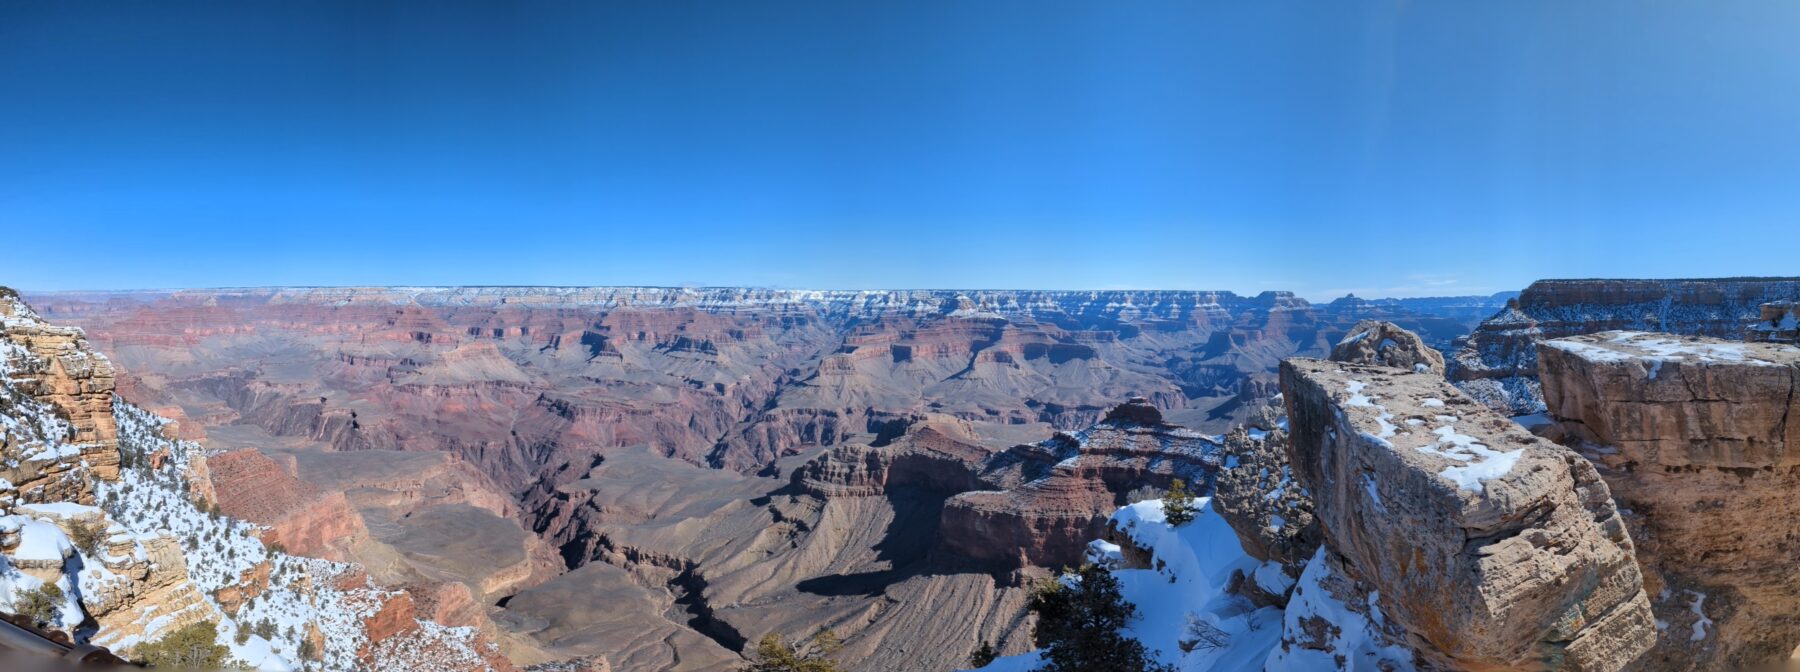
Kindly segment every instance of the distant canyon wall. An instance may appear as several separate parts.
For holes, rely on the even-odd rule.
[[[247,447],[245,431],[339,449],[429,450],[456,453],[514,489],[606,449],[640,445],[699,464],[756,472],[802,449],[872,437],[896,421],[930,411],[1006,428],[1074,429],[1091,424],[1120,399],[1141,395],[1190,426],[1222,429],[1272,392],[1275,366],[1283,356],[1322,355],[1360,318],[1392,319],[1440,344],[1459,336],[1492,299],[1340,300],[1316,306],[1283,291],[1249,297],[1206,291],[819,291],[727,288],[281,288],[37,294],[29,298],[49,318],[82,326],[126,371],[120,386],[136,401],[193,421],[192,434],[223,448]],[[247,428],[216,436],[218,427]]]

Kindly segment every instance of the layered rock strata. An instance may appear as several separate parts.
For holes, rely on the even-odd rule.
[[[1076,557],[1088,525],[1137,487],[1165,485],[1175,470],[1144,450],[1118,459],[1080,458],[1078,470],[1055,467],[1073,455],[1034,442],[1100,423],[1119,399],[1142,395],[1174,424],[1213,433],[1255,412],[1274,391],[1276,362],[1296,353],[1322,355],[1360,319],[1380,319],[1419,329],[1433,343],[1462,334],[1485,300],[1310,304],[1283,292],[1246,297],[1223,292],[809,292],[703,288],[299,288],[41,296],[46,314],[80,325],[121,364],[127,398],[184,415],[178,432],[218,450],[255,448],[323,491],[342,491],[387,555],[360,556],[378,581],[463,580],[486,603],[505,601],[508,621],[569,656],[607,652],[620,667],[728,667],[738,648],[770,627],[793,633],[835,626],[867,670],[922,662],[915,642],[934,642],[931,664],[948,668],[983,638],[1003,648],[1018,646],[1023,598],[1013,566]],[[529,532],[543,541],[525,554],[530,576],[469,576],[470,566],[520,557],[476,538],[511,540]],[[998,553],[987,526],[1021,539],[1041,522],[1071,538],[1019,553]],[[956,493],[1018,489],[1048,475],[1023,499],[996,498],[1006,512],[945,504]],[[906,426],[957,423],[961,439],[899,438]],[[604,594],[620,609],[569,610],[567,595]],[[507,531],[451,501],[459,498],[521,524]],[[783,477],[823,452],[836,459],[796,482]],[[627,636],[602,620],[657,624]],[[443,457],[447,468],[414,468],[413,456]],[[539,564],[545,545],[562,555],[550,571]]]
[[[1505,414],[1515,416],[1544,412],[1543,400],[1538,387],[1536,341],[1613,330],[1637,330],[1738,339],[1761,317],[1761,306],[1768,302],[1800,300],[1800,278],[1722,278],[1682,280],[1540,280],[1523,291],[1520,296],[1480,325],[1448,362],[1450,379],[1466,393]]]
[[[349,505],[342,492],[326,492],[295,477],[293,467],[286,467],[255,450],[238,450],[216,455],[208,460],[211,478],[220,510],[225,514],[269,527],[262,537],[266,543],[279,544],[292,553],[341,561],[349,559],[351,548],[369,538],[362,519]]]
[[[72,430],[71,435],[57,438],[71,443],[94,477],[109,480],[117,479],[119,466],[117,427],[113,416],[114,370],[109,360],[91,350],[81,329],[47,324],[10,289],[0,287],[0,336],[14,351],[0,354],[11,360],[6,373],[15,389],[52,408]],[[32,491],[40,482],[46,485],[59,481],[65,472],[54,467],[14,481],[22,491]],[[45,465],[66,464],[67,460],[33,459]],[[92,503],[90,494],[83,502]]]
[[[1553,424],[1547,433],[1577,448],[1596,464],[1630,523],[1661,628],[1646,670],[1758,669],[1790,656],[1800,641],[1800,347],[1650,333],[1616,331],[1541,342],[1537,364]]]
[[[1110,513],[1130,501],[1130,493],[1139,489],[1166,490],[1178,478],[1194,485],[1196,491],[1209,492],[1220,460],[1218,444],[1194,431],[1164,423],[1156,408],[1140,397],[1112,409],[1103,423],[1072,434],[1061,434],[1045,442],[1014,447],[991,458],[982,469],[983,480],[1003,488],[963,492],[945,502],[940,538],[942,546],[966,557],[1010,566],[1060,567],[1080,562],[1089,541],[1104,534]]]
[[[1603,482],[1589,463],[1571,451],[1534,436],[1464,396],[1434,374],[1293,358],[1282,364],[1281,380],[1291,428],[1289,452],[1295,484],[1310,493],[1328,552],[1340,557],[1345,574],[1379,592],[1379,612],[1406,631],[1409,645],[1430,665],[1451,669],[1532,669],[1623,670],[1652,645],[1654,629],[1632,542]]]

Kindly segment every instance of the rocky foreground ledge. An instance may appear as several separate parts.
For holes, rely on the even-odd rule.
[[[1790,656],[1800,640],[1800,347],[1615,330],[1539,343],[1537,358],[1546,403],[1555,423],[1547,433],[1593,459],[1627,516],[1659,624],[1657,647],[1644,661],[1647,669],[1758,669]]]
[[[1281,383],[1292,427],[1288,453],[1297,483],[1310,493],[1325,542],[1352,580],[1366,585],[1380,614],[1403,630],[1406,643],[1432,666],[1448,669],[1526,669],[1623,670],[1653,645],[1655,630],[1632,543],[1606,487],[1592,465],[1571,451],[1535,436],[1458,392],[1438,375],[1385,367],[1291,358],[1281,365]]]

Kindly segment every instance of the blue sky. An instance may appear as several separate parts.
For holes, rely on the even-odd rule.
[[[692,284],[835,288],[906,287],[1291,289],[1305,296],[1489,293],[1548,277],[1678,277],[1800,273],[1800,4],[1752,2],[1256,3],[1043,1],[507,3],[82,2],[0,0],[0,284],[36,289],[315,284]]]

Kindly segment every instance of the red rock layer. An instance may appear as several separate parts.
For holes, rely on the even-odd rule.
[[[256,450],[238,450],[215,455],[208,459],[216,500],[223,514],[271,527],[263,536],[266,543],[280,544],[292,553],[341,561],[348,560],[351,548],[368,537],[361,518],[348,504],[342,492],[325,492],[296,478],[291,471]]]

